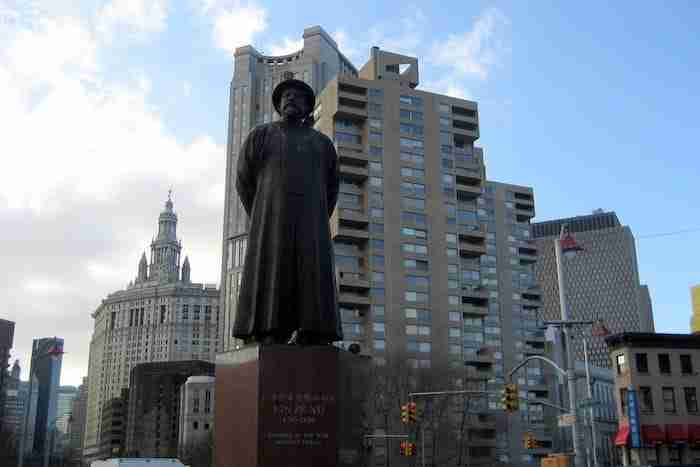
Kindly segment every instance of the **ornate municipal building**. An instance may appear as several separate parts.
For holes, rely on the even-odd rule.
[[[129,387],[130,370],[138,363],[192,360],[214,361],[217,345],[217,325],[219,317],[219,292],[215,284],[192,283],[191,278],[191,266],[187,256],[181,261],[182,244],[176,233],[178,219],[170,195],[158,219],[158,232],[151,244],[150,261],[144,252],[138,265],[137,276],[125,289],[109,294],[92,315],[94,319],[94,330],[90,346],[89,381],[85,443],[86,451],[99,446],[101,411],[105,402],[120,395],[121,389]]]

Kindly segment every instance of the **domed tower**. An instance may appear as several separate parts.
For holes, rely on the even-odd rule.
[[[149,280],[157,280],[161,282],[170,282],[177,281],[179,276],[181,244],[176,237],[177,217],[173,209],[173,203],[171,197],[171,191],[169,191],[164,211],[160,212],[158,223],[158,233],[151,245],[151,256]]]

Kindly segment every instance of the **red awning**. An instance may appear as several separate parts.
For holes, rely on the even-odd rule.
[[[669,443],[687,443],[689,438],[688,437],[688,430],[686,425],[682,424],[666,424],[666,430],[667,438]]]
[[[615,446],[625,446],[629,438],[630,430],[629,425],[621,425],[616,435],[615,440]]]
[[[700,443],[700,425],[696,424],[691,424],[689,425],[688,426],[688,441],[691,443]]]
[[[642,436],[645,444],[662,444],[666,441],[666,437],[664,431],[660,426],[656,425],[642,425]]]

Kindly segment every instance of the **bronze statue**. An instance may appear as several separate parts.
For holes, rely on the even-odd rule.
[[[288,77],[273,89],[273,106],[282,117],[281,121],[259,125],[250,132],[243,145],[238,159],[236,189],[249,218],[248,243],[233,332],[234,336],[247,342],[276,343],[290,343],[302,345],[323,345],[342,340],[342,331],[337,302],[332,241],[330,234],[329,219],[336,205],[339,187],[337,155],[332,140],[311,127],[311,116],[315,102],[314,92],[305,82]]]

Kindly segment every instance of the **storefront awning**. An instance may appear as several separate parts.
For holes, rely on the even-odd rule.
[[[662,444],[666,441],[666,437],[663,429],[658,425],[642,425],[642,437],[645,444]]]
[[[700,444],[700,425],[696,424],[692,424],[688,425],[688,439],[690,443],[696,444]]]
[[[669,443],[688,443],[688,430],[686,425],[682,424],[666,424],[666,430],[667,438]]]
[[[624,425],[623,423],[620,427],[616,435],[615,440],[615,446],[625,446],[629,438],[630,430],[629,425]]]

